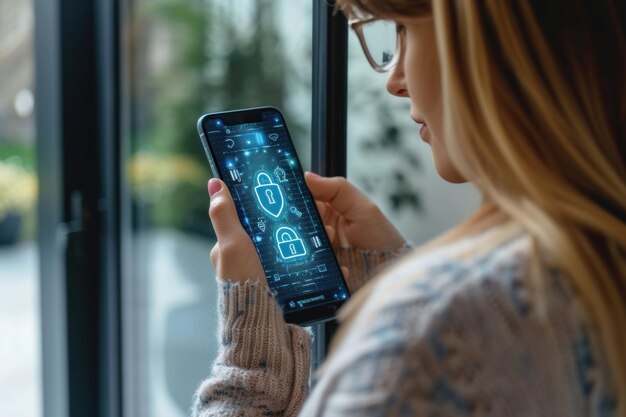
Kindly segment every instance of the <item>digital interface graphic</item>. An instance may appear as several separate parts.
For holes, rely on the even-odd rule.
[[[241,223],[254,242],[270,286],[277,294],[277,300],[286,312],[303,309],[347,299],[348,293],[340,270],[313,201],[305,184],[301,169],[282,117],[277,111],[263,111],[261,122],[228,125],[218,116],[208,119],[205,125],[210,145],[219,175],[227,185],[235,201]]]

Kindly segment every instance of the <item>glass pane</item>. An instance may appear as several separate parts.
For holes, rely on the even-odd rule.
[[[42,414],[41,393],[39,296],[38,267],[38,250],[36,240],[36,196],[34,103],[33,82],[33,3],[28,0],[0,0],[0,416],[38,416]]]
[[[406,238],[417,244],[425,242],[449,228],[466,216],[478,206],[479,198],[474,188],[469,185],[454,185],[447,183],[439,177],[433,165],[430,147],[419,138],[419,126],[409,117],[410,103],[408,99],[391,96],[386,90],[386,74],[375,73],[367,62],[355,35],[351,33],[349,37],[348,118],[348,178],[368,194],[383,210]]]
[[[207,214],[209,203],[206,187],[210,169],[196,131],[196,121],[202,113],[266,105],[275,106],[283,112],[305,168],[310,160],[311,74],[312,3],[286,0],[125,0],[125,28],[122,65],[124,106],[124,167],[126,176],[124,206],[126,221],[124,256],[124,301],[126,414],[132,416],[187,416],[192,395],[216,356],[216,315],[214,273],[208,258],[215,239]]]
[[[381,20],[377,20],[372,22],[364,24],[362,27],[363,36],[369,51],[372,57],[378,65],[383,66],[389,63],[393,58],[396,52],[397,36],[396,24],[391,21]]]

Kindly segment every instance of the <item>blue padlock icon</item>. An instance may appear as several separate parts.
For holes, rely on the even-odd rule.
[[[281,257],[286,260],[298,257],[306,256],[307,252],[302,240],[294,229],[287,227],[280,227],[275,233],[275,237],[278,249]]]
[[[254,190],[257,201],[262,209],[273,219],[278,219],[283,212],[284,206],[285,205],[281,187],[277,184],[273,183],[271,176],[265,172],[261,171],[257,173],[255,180],[255,185]]]

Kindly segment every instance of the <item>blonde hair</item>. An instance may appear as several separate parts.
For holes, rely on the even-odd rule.
[[[506,1],[434,0],[432,9],[440,58],[445,122],[445,146],[456,168],[482,191],[486,197],[530,234],[539,250],[535,261],[559,268],[583,301],[614,374],[620,416],[626,414],[626,195],[626,8],[619,0],[510,0]],[[352,14],[356,12],[391,17],[414,7],[413,14],[421,14],[425,2],[406,0],[338,0],[339,7]]]

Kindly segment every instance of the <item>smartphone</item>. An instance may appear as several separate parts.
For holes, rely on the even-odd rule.
[[[253,242],[266,275],[269,286],[274,292],[287,322],[306,325],[333,319],[337,309],[348,299],[350,295],[314,200],[305,183],[303,172],[283,116],[276,108],[264,107],[207,114],[198,119],[197,128],[214,176],[223,180],[232,194],[240,221]]]

